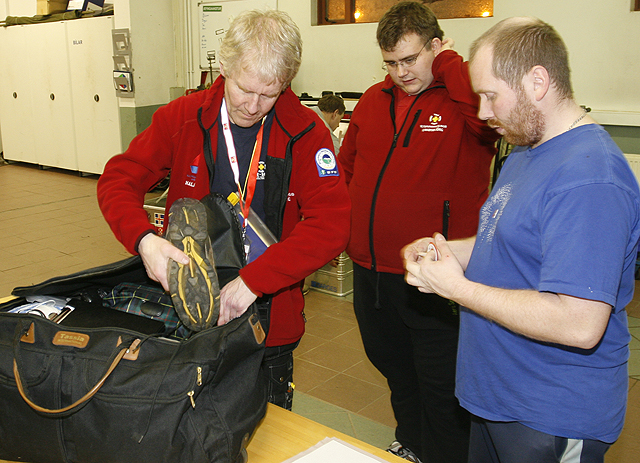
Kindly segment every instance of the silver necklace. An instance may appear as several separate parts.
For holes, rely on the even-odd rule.
[[[586,110],[583,110],[582,114],[570,125],[568,130],[570,130],[572,129],[586,116],[587,112]]]

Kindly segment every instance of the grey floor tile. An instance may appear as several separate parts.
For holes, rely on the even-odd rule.
[[[359,415],[351,413],[350,415],[355,433],[355,437],[374,446],[385,450],[395,438],[395,429]]]

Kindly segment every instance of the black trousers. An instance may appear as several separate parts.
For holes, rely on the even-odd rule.
[[[397,423],[396,438],[401,444],[416,453],[423,463],[466,463],[468,454],[470,416],[460,405],[454,393],[459,320],[457,306],[436,295],[424,294],[405,282],[403,275],[375,272],[354,264],[354,308],[366,353],[373,364],[387,379],[391,392],[391,403]]]

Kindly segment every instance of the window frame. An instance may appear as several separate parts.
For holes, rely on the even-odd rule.
[[[345,8],[345,18],[342,20],[337,20],[333,21],[328,19],[325,14],[329,0],[316,0],[317,7],[316,16],[316,24],[320,26],[321,25],[348,24],[362,24],[369,23],[368,21],[362,22],[357,22],[355,17],[356,7],[356,0],[343,0]],[[635,3],[635,9],[640,11],[640,0],[633,0]],[[446,17],[442,19],[455,19]],[[402,0],[396,0],[396,3],[400,1]],[[459,18],[467,18],[466,16]],[[493,16],[493,12],[492,14],[489,16]]]
[[[327,0],[317,0],[317,21],[318,25],[346,24],[352,24],[356,23],[354,14],[355,12],[355,0],[344,0],[345,6],[345,19],[338,21],[329,21],[325,14],[327,5]]]

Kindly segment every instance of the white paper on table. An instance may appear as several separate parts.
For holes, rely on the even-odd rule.
[[[329,462],[334,463],[363,463],[382,462],[387,463],[386,461],[337,438],[325,438],[317,444],[313,446],[301,453],[283,462],[284,463],[325,463]]]

